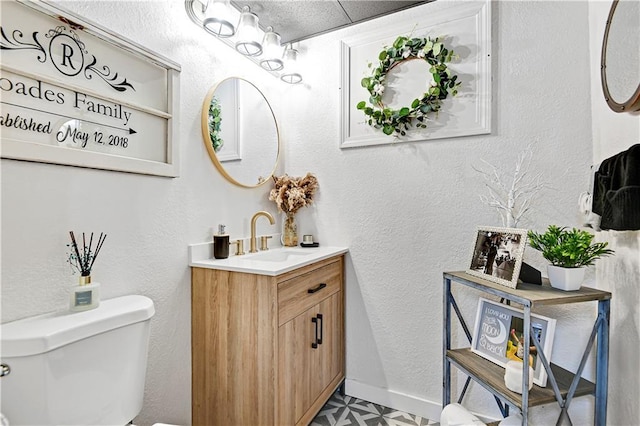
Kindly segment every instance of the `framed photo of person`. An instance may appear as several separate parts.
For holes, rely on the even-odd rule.
[[[480,298],[475,323],[471,351],[505,368],[506,363],[511,360],[522,361],[523,353],[523,332],[524,316],[523,311],[507,305]],[[546,386],[547,374],[538,355],[533,339],[537,339],[543,351],[545,358],[550,362],[556,324],[557,320],[532,313],[530,322],[532,330],[530,337],[529,348],[530,352],[529,362],[534,370],[533,379],[534,384],[542,387]]]
[[[485,227],[479,227],[473,246],[471,261],[467,273],[511,288],[516,288],[522,264],[524,250],[526,245],[527,233],[526,229]]]

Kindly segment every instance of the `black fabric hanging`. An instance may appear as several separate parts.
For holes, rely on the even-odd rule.
[[[640,144],[636,144],[627,150],[603,161],[595,175],[593,193],[592,211],[601,216],[600,228],[604,230],[640,230]]]

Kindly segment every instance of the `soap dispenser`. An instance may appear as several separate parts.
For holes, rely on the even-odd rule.
[[[218,227],[218,233],[213,237],[214,249],[214,258],[219,259],[225,259],[229,257],[229,235],[225,233],[225,225],[221,224]]]

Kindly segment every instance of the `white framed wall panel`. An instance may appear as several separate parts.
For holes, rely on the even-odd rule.
[[[345,148],[402,142],[421,141],[491,133],[491,4],[489,0],[467,2],[439,1],[431,4],[435,12],[422,16],[416,16],[391,29],[382,25],[379,29],[347,38],[341,41],[341,107],[340,116],[341,134],[340,147]],[[364,113],[356,108],[357,102],[369,100],[369,92],[359,84],[363,78],[370,75],[371,69],[367,64],[377,65],[379,52],[386,46],[390,46],[397,37],[402,35],[413,37],[440,37],[448,49],[454,51],[459,58],[448,64],[449,69],[458,76],[458,81],[462,82],[456,97],[450,96],[443,102],[442,109],[428,122],[426,130],[411,127],[406,136],[385,135],[381,129],[376,129],[366,123]],[[416,81],[415,71],[401,71],[393,78],[402,82],[403,77],[409,86],[409,94],[414,93],[416,98],[426,91],[425,81]],[[425,66],[425,75],[430,76]]]

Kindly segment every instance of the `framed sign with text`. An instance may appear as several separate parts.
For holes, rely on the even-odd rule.
[[[23,0],[10,0],[2,3],[0,42],[0,134],[2,143],[1,156],[5,158],[172,177],[179,176],[177,124],[180,65],[57,6],[48,3]]]
[[[501,303],[494,302],[480,297],[477,310],[471,350],[475,353],[505,368],[507,361],[513,360],[523,362],[523,356],[524,334],[523,330],[524,322],[524,316],[523,311]],[[538,341],[547,360],[551,360],[551,355],[555,332],[556,320],[551,318],[531,313],[531,324],[529,363],[534,370],[533,382],[542,387],[546,387],[547,374],[538,355],[533,339]]]

